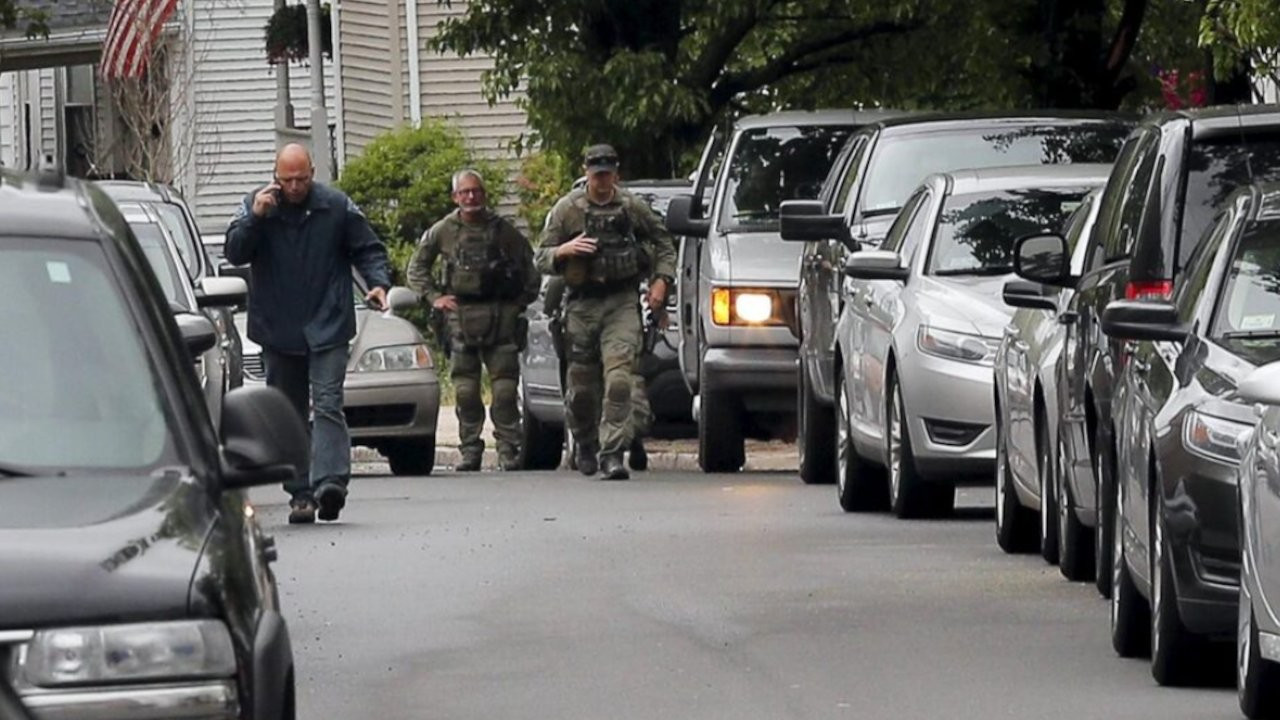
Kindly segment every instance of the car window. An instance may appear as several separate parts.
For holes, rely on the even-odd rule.
[[[1235,248],[1215,313],[1211,337],[1224,343],[1231,349],[1256,364],[1280,361],[1280,222],[1256,223],[1245,230]]]
[[[1106,240],[1116,232],[1120,207],[1136,166],[1137,158],[1150,141],[1150,133],[1139,132],[1130,137],[1125,143],[1116,161],[1101,197],[1099,210],[1090,239],[1090,247],[1085,265],[1086,271],[1096,269],[1104,264]]]
[[[1089,238],[1095,225],[1101,193],[1101,189],[1095,189],[1085,196],[1078,207],[1070,215],[1064,225],[1062,234],[1067,243],[1070,252],[1071,262],[1071,273],[1076,276],[1081,275]]]
[[[1152,181],[1158,155],[1158,147],[1154,136],[1147,136],[1139,148],[1134,160],[1133,171],[1122,185],[1124,189],[1112,228],[1105,241],[1105,258],[1107,262],[1113,262],[1130,256],[1141,231],[1149,197],[1153,191]]]
[[[168,232],[175,242],[182,257],[182,261],[191,277],[198,277],[201,273],[201,265],[199,255],[201,251],[199,238],[193,233],[181,208],[174,204],[159,202],[147,204],[156,211]]]
[[[1005,274],[1013,271],[1013,247],[1016,239],[1029,234],[1056,231],[1092,188],[1086,187],[1070,188],[1036,188],[978,193],[958,194],[948,197],[940,214],[926,272],[937,275]]]
[[[928,193],[923,188],[910,198],[898,214],[879,249],[887,251],[898,252],[902,246],[909,227],[914,220],[917,213]]]
[[[1070,124],[1066,125],[1032,125],[1010,128],[985,126],[912,133],[880,138],[869,164],[860,203],[863,215],[894,212],[915,187],[929,174],[967,168],[980,168],[1010,165],[1061,164],[1076,162],[1112,163],[1129,129],[1122,125],[1098,124]]]
[[[871,144],[869,135],[859,134],[850,141],[855,145],[846,171],[840,179],[840,183],[834,192],[834,197],[831,207],[833,213],[844,214],[853,200],[852,192],[859,176],[859,169]]]
[[[0,286],[8,290],[0,311],[0,407],[0,465],[74,474],[76,468],[147,469],[157,464],[171,445],[169,426],[161,405],[161,387],[131,316],[126,299],[115,284],[101,248],[93,242],[0,238]]]
[[[1199,299],[1211,275],[1219,246],[1230,233],[1234,222],[1235,214],[1229,209],[1221,212],[1215,222],[1204,230],[1204,237],[1196,243],[1197,249],[1190,259],[1185,271],[1186,279],[1175,287],[1173,302],[1178,307],[1180,321],[1190,322],[1195,314]]]
[[[1179,267],[1183,266],[1195,249],[1195,240],[1201,237],[1226,197],[1242,185],[1264,181],[1280,181],[1280,135],[1254,135],[1221,138],[1211,142],[1197,142],[1190,148],[1178,249]]]
[[[918,208],[906,229],[902,243],[898,251],[906,266],[912,267],[916,253],[930,235],[934,214],[933,209],[936,204],[934,196],[930,190],[922,193]]]
[[[166,299],[170,304],[189,311],[194,309],[190,304],[184,286],[187,282],[187,278],[176,264],[161,226],[155,223],[136,222],[129,224],[142,249],[160,285]]]
[[[780,205],[783,201],[797,199],[817,199],[825,179],[842,145],[854,128],[847,126],[776,127],[745,130],[740,135],[729,158],[719,226],[728,230],[751,231],[777,231]]]

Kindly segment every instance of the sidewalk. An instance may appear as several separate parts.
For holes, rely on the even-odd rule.
[[[645,441],[651,471],[698,472],[697,439],[661,440],[652,438]],[[746,440],[746,471],[797,471],[798,461],[795,444],[776,441]],[[441,406],[437,423],[435,468],[450,469],[460,461],[458,423],[453,406]],[[497,469],[497,457],[492,437],[492,428],[486,417],[486,426],[482,434],[486,444],[483,463],[485,469]],[[370,448],[356,447],[352,449],[352,462],[379,463],[386,462],[381,455]],[[561,469],[566,467],[562,461]]]

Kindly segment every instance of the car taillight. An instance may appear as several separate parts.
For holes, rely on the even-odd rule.
[[[1153,280],[1151,281],[1131,281],[1126,285],[1125,296],[1127,300],[1146,300],[1151,299],[1166,300],[1172,297],[1174,285],[1172,280]]]

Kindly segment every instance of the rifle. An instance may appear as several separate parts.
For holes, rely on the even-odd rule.
[[[429,318],[428,322],[433,333],[446,359],[451,358],[451,336],[446,313],[433,307],[429,311]]]
[[[642,338],[642,355],[652,354],[663,333],[662,320],[665,315],[665,308],[657,312],[646,306],[643,311],[642,318],[643,333]]]

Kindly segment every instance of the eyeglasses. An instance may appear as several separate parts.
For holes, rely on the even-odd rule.
[[[454,190],[455,194],[464,195],[480,195],[485,193],[484,188],[463,188],[455,191]]]

